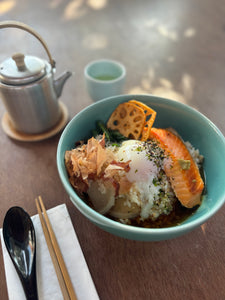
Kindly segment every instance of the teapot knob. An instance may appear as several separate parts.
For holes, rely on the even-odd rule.
[[[25,71],[27,69],[25,64],[24,59],[25,58],[24,54],[20,53],[17,53],[13,55],[12,58],[15,62],[19,71]]]

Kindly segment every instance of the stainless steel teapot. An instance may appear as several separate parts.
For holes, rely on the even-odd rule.
[[[55,67],[55,61],[53,60],[46,44],[39,34],[30,27],[20,22],[14,21],[5,21],[0,23],[0,29],[11,27],[22,29],[34,35],[41,43],[45,49],[49,58],[49,62],[46,61],[34,56],[25,55],[21,53],[17,53],[0,64],[0,97],[4,104],[15,129],[21,132],[29,134],[37,134],[48,130],[54,126],[60,120],[61,114],[58,99],[60,97],[65,81],[73,74],[68,71],[64,73],[56,79],[54,79]]]

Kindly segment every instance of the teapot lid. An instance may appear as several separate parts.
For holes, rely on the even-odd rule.
[[[32,56],[24,56],[24,55],[20,53],[15,53],[11,58],[7,59],[1,63],[0,68],[0,81],[6,84],[19,85],[30,83],[39,79],[46,74],[46,65],[44,61],[36,57]]]

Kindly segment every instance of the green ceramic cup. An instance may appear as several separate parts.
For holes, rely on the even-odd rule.
[[[124,66],[119,62],[112,60],[104,59],[96,60],[91,62],[85,67],[84,74],[85,81],[88,92],[93,101],[97,101],[111,96],[118,95],[122,94],[125,81],[126,74],[126,70]]]

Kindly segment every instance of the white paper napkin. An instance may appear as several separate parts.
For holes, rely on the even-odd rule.
[[[53,228],[65,262],[78,299],[81,300],[98,300],[99,298],[97,293],[85,260],[74,229],[67,209],[65,204],[62,204],[47,211],[51,223]],[[47,300],[51,299],[58,300],[62,300],[63,298],[54,267],[47,246],[38,215],[34,215],[32,219],[35,228],[37,249],[36,258],[38,293],[40,300]],[[6,278],[9,300],[26,300],[22,286],[6,248],[3,238],[2,229],[1,230],[1,238]]]

